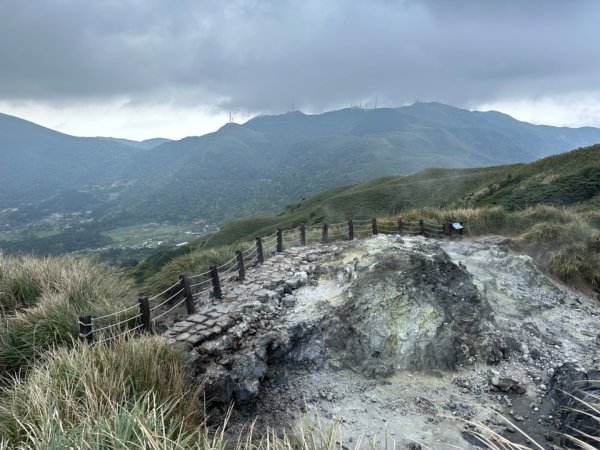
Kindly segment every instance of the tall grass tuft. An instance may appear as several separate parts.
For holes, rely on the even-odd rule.
[[[77,339],[78,331],[77,319],[79,315],[89,314],[98,316],[118,310],[135,302],[135,292],[132,282],[114,269],[91,261],[87,259],[65,256],[48,258],[20,257],[9,257],[0,253],[0,302],[3,306],[0,310],[0,373],[13,372],[25,367],[49,349],[58,346],[72,346]]]
[[[210,266],[219,266],[230,260],[234,257],[237,250],[245,250],[254,244],[250,242],[243,242],[214,248],[194,250],[190,253],[177,258],[168,263],[157,273],[149,278],[146,283],[149,292],[162,292],[178,280],[179,274],[185,274],[192,275],[207,272]]]
[[[49,353],[45,362],[32,370],[26,378],[15,378],[8,386],[3,388],[0,398],[0,433],[10,445],[28,444],[33,448],[39,448],[35,443],[56,441],[49,448],[69,448],[81,437],[87,445],[74,448],[114,448],[107,443],[121,441],[125,443],[177,440],[201,422],[202,407],[200,389],[195,383],[182,353],[159,339],[148,337],[131,340],[116,340],[113,346],[78,346],[72,349],[58,349]],[[124,444],[115,448],[130,448]],[[136,448],[153,448],[147,445]],[[165,446],[158,448],[179,448]]]

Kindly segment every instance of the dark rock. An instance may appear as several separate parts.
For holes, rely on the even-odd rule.
[[[214,357],[219,357],[227,350],[233,348],[233,341],[231,337],[226,335],[212,341],[206,342],[197,348],[200,353],[207,354]]]
[[[586,372],[579,370],[572,364],[566,364],[557,369],[550,380],[548,396],[555,407],[553,416],[559,417],[560,445],[564,448],[582,448],[573,439],[568,438],[571,436],[589,444],[592,448],[596,446],[600,437],[600,428],[597,421],[597,414],[584,403],[596,404],[600,395],[600,370]]]
[[[284,286],[286,285],[280,285],[275,288],[275,291],[279,297],[283,297],[285,293],[285,289]]]
[[[216,365],[210,367],[204,374],[199,377],[199,381],[204,384],[204,391],[205,399],[210,403],[227,405],[231,401],[234,388],[234,384],[229,372],[224,368]]]
[[[267,372],[267,364],[254,353],[247,353],[236,358],[231,369],[231,376],[235,382],[234,393],[234,399],[237,404],[243,404],[248,403],[255,399],[259,392],[261,382],[264,378]]]
[[[452,370],[459,364],[466,364],[472,356],[488,353],[490,345],[485,337],[487,332],[485,324],[490,320],[491,309],[474,285],[470,274],[452,262],[446,253],[440,250],[432,257],[421,252],[401,253],[391,250],[383,250],[374,263],[359,267],[347,290],[347,298],[334,312],[334,316],[323,324],[326,346],[344,357],[346,365],[369,376],[390,376],[398,370]],[[334,269],[333,277],[338,276]]]
[[[493,375],[490,379],[490,384],[495,388],[500,391],[505,392],[510,392],[520,394],[524,394],[526,391],[526,389],[521,381],[509,376],[505,376]]]
[[[526,322],[523,326],[523,329],[528,332],[532,335],[536,337],[540,337],[541,333],[539,329],[534,323],[530,322]]]
[[[295,306],[297,302],[297,298],[291,295],[287,295],[283,297],[281,301],[282,306],[286,307],[287,308],[291,308]]]
[[[225,331],[229,329],[234,323],[234,319],[232,318],[228,315],[224,315],[219,319],[217,320],[216,325],[220,327],[221,329]]]

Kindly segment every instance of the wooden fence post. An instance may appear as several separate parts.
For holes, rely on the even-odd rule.
[[[238,275],[240,280],[244,280],[245,278],[245,271],[244,260],[242,251],[236,251],[236,253],[238,269],[239,274]]]
[[[452,223],[448,223],[448,236],[451,240],[453,232],[453,227]]]
[[[259,263],[264,263],[264,256],[263,252],[262,241],[261,237],[256,237],[257,257]]]
[[[424,220],[423,222],[422,218],[420,221],[419,219],[419,223],[420,235],[425,236]]]
[[[182,274],[179,276],[181,288],[183,289],[183,293],[185,300],[186,309],[188,314],[193,314],[195,311],[194,300],[192,292],[190,287],[189,282],[185,274]]]
[[[281,228],[278,228],[277,231],[277,241],[276,250],[279,254],[280,253],[283,251],[283,233]]]
[[[377,235],[378,233],[377,220],[376,218],[372,218],[372,233],[373,235]]]
[[[328,242],[328,225],[325,223],[322,228],[322,243],[325,244]]]
[[[151,332],[150,308],[149,300],[147,296],[139,296],[138,299],[141,317],[142,323],[142,329],[147,332]]]
[[[403,235],[403,219],[399,217],[397,221],[399,234]]]
[[[349,240],[353,240],[354,238],[354,234],[353,223],[352,218],[348,218],[348,226]]]
[[[82,342],[91,345],[94,343],[93,330],[92,319],[90,315],[84,316],[79,316],[79,337]]]
[[[222,299],[222,295],[219,277],[218,274],[218,270],[216,266],[211,266],[210,268],[212,285],[213,287],[213,294],[215,299]]]
[[[306,244],[306,238],[305,225],[303,222],[300,226],[300,230],[299,231],[300,235],[299,240],[300,238],[300,246],[305,246]]]

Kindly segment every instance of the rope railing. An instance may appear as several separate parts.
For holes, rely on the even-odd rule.
[[[193,279],[200,278],[205,276],[210,275],[210,271],[209,271],[198,274],[189,276],[188,275],[188,279]]]
[[[158,319],[161,318],[183,304],[185,302],[185,298],[180,301],[167,310],[163,312],[157,316],[152,319],[152,321],[155,325]]]
[[[96,332],[101,332],[110,329],[119,327],[119,326],[141,317],[141,314],[137,314],[137,315],[132,317],[121,320],[115,323],[103,326],[99,328],[94,328],[93,331]],[[80,324],[81,326],[81,321]]]
[[[236,265],[231,267],[227,270],[220,272],[223,275],[227,275],[232,273],[237,272],[238,269],[237,264]]]
[[[249,248],[247,249],[242,251],[242,253],[245,257],[246,256],[257,251],[256,244],[254,244]]]
[[[212,292],[212,286],[208,286],[210,287],[207,287],[194,293],[194,298],[198,298],[203,294],[207,292]]]
[[[222,298],[220,281],[244,280],[245,270],[255,266],[270,256],[286,249],[314,243],[326,243],[332,241],[360,239],[375,234],[405,234],[439,238],[443,236],[453,237],[453,233],[462,235],[464,230],[463,223],[436,224],[422,221],[411,221],[371,218],[373,219],[348,219],[348,221],[329,224],[299,225],[294,228],[283,230],[279,229],[269,236],[259,238],[247,248],[236,252],[234,256],[220,265],[211,267],[208,271],[191,275],[182,274],[179,280],[152,297],[140,296],[137,303],[115,312],[96,317],[88,316],[79,316],[79,336],[82,341],[95,345],[106,343],[122,336],[128,336],[137,331],[151,332],[159,320],[164,318],[177,308],[185,304],[189,314],[195,311],[194,303],[204,295],[217,300]],[[169,296],[152,307],[150,302]],[[116,322],[104,323],[110,318],[115,318]],[[131,315],[134,309],[140,310],[137,314]],[[94,336],[101,338],[95,342]],[[171,305],[178,297],[182,298]],[[133,328],[124,328],[134,324]],[[197,280],[191,284],[189,280]]]
[[[132,305],[121,310],[101,316],[97,317],[92,317],[91,320],[95,322],[96,321],[102,320],[111,317],[115,316],[120,315],[125,312],[135,309],[137,305]]]
[[[205,284],[210,284],[212,280],[208,279],[197,283],[190,284],[190,288],[196,288]]]
[[[182,287],[181,289],[159,304],[151,308],[150,309],[151,312],[163,306],[174,299],[182,293],[184,289]]]
[[[204,296],[202,295],[206,293],[210,294],[206,297],[209,298],[210,296],[211,291],[212,293],[212,286],[201,291],[194,293],[193,296],[194,300],[199,300]]]
[[[148,299],[150,301],[152,301],[162,296],[167,293],[174,288],[179,285],[179,281],[178,281],[158,294],[157,294],[153,296]]]
[[[266,253],[275,253],[277,248],[277,244],[275,243],[270,246],[267,246],[263,247],[263,252]]]
[[[237,270],[238,266],[237,259],[236,257],[236,261],[235,261],[227,267],[221,267],[221,266],[217,268],[220,274],[221,273],[225,273],[229,272],[233,270]]]
[[[129,329],[128,329],[118,334],[114,335],[110,335],[99,340],[94,342],[95,346],[110,342],[121,337],[130,335],[134,332],[142,328],[144,326],[141,324],[133,328]]]
[[[236,262],[237,258],[238,257],[234,256],[230,260],[217,267],[219,271],[220,270],[227,270],[224,268],[228,267],[227,268],[231,266],[231,264]]]
[[[256,250],[255,248],[254,251],[250,254],[246,256],[244,256],[244,263],[246,263],[248,261],[252,261],[257,258],[258,252],[257,248]]]

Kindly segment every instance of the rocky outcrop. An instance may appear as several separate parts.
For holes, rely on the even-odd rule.
[[[600,438],[600,426],[597,411],[600,401],[600,370],[584,371],[571,364],[566,364],[558,369],[551,378],[548,396],[554,407],[553,415],[556,419],[559,443],[564,448],[582,448],[581,441],[593,447],[598,445]]]
[[[256,427],[284,426],[298,418],[298,411],[328,419],[341,416],[345,432],[357,439],[363,429],[395,433],[405,446],[412,441],[428,442],[432,448],[444,448],[445,443],[474,449],[474,438],[466,439],[473,430],[447,416],[482,421],[497,433],[504,433],[512,440],[520,439],[517,429],[489,411],[498,411],[539,442],[559,442],[556,432],[576,425],[591,428],[585,417],[563,408],[567,399],[558,395],[570,378],[560,378],[563,366],[586,367],[586,381],[595,373],[589,369],[600,365],[596,341],[600,315],[596,304],[545,277],[529,257],[507,253],[503,240],[489,238],[476,242],[459,241],[443,242],[416,237],[378,236],[364,240],[290,249],[270,256],[263,264],[248,270],[246,280],[226,279],[223,283],[224,300],[203,299],[196,314],[168,324],[164,337],[186,349],[195,365],[198,381],[205,383],[205,396],[212,406],[236,404],[232,426],[257,419]]]
[[[489,352],[486,336],[491,309],[473,284],[472,277],[464,268],[453,263],[444,252],[436,246],[424,244],[406,249],[397,242],[390,246],[382,240],[380,248],[370,248],[368,256],[359,262],[349,283],[342,304],[333,310],[325,325],[327,344],[348,367],[370,376],[388,376],[399,370],[449,370]],[[337,269],[338,275],[352,271],[352,265]]]

